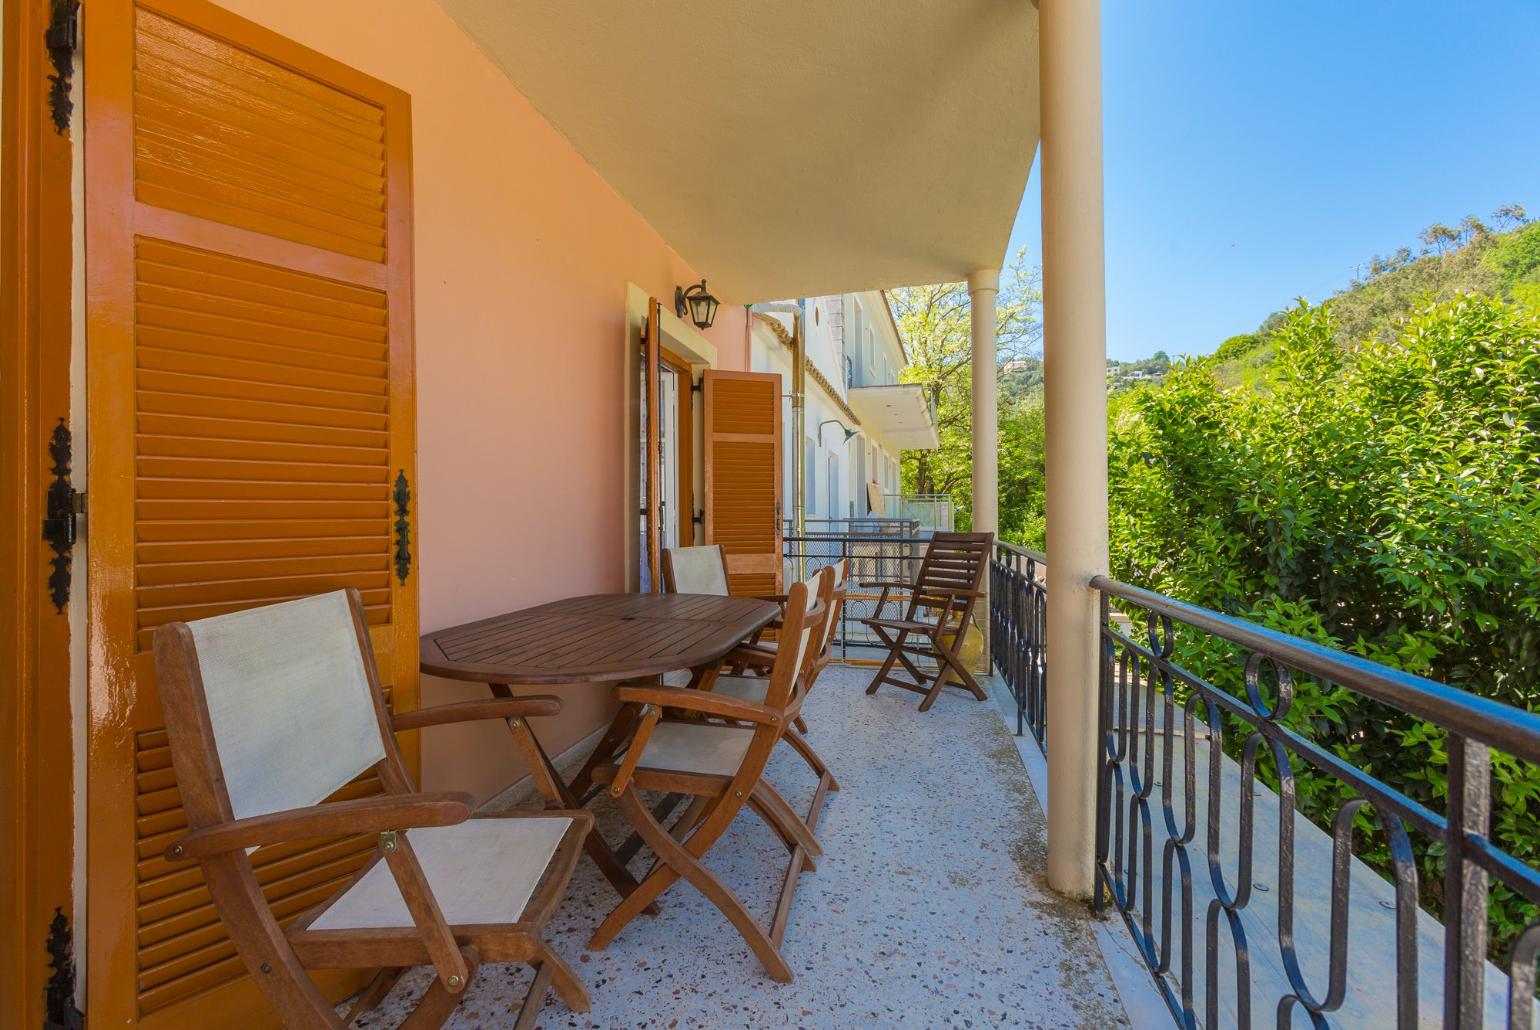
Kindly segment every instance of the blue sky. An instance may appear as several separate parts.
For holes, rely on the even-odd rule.
[[[1400,0],[1298,0],[1284,5],[1247,0],[1103,0],[1104,80],[1109,355],[1118,358],[1207,353],[1231,334],[1248,331],[1299,295],[1318,302],[1347,284],[1357,265],[1416,241],[1422,227],[1518,202],[1540,217],[1540,0]],[[1034,168],[1012,236],[1011,250],[1025,244],[1032,263],[1040,262],[1039,177]]]

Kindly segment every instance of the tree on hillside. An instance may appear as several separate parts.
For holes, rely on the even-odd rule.
[[[971,303],[966,283],[959,282],[900,289],[890,292],[894,314],[911,359],[902,380],[922,385],[935,406],[941,447],[933,451],[904,451],[903,478],[906,493],[946,493],[953,497],[964,525],[970,522],[972,409],[971,404],[972,361],[970,335]],[[996,365],[1030,361],[1038,356],[1041,339],[1039,270],[1027,264],[1025,250],[1020,250],[1002,272],[997,304]],[[1000,415],[1003,437],[1014,414],[1014,404],[1003,403]]]
[[[1427,248],[1431,248],[1434,253],[1443,254],[1450,250],[1459,246],[1461,241],[1461,231],[1442,223],[1435,223],[1422,230],[1419,234],[1419,239],[1424,245],[1427,254]]]
[[[1499,232],[1505,232],[1524,225],[1528,222],[1527,212],[1522,204],[1509,204],[1498,208],[1491,214],[1490,218],[1493,225]]]
[[[1532,223],[1499,239],[1494,247],[1483,256],[1484,264],[1501,275],[1501,289],[1514,299],[1532,308],[1540,307],[1540,223]]]

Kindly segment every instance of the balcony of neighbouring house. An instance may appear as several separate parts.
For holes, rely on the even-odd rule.
[[[939,443],[934,406],[919,384],[856,385],[849,390],[849,402],[864,424],[869,424],[897,445],[906,449],[934,449]]]

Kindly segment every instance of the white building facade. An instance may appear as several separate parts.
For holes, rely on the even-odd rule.
[[[930,449],[939,445],[934,416],[919,386],[899,383],[908,356],[884,292],[872,291],[807,298],[794,302],[803,325],[804,413],[799,441],[792,415],[796,352],[790,304],[767,305],[751,318],[750,370],[780,374],[783,385],[783,514],[790,523],[798,512],[795,462],[803,462],[805,498],[800,511],[810,531],[844,531],[852,519],[896,516],[901,488],[899,460],[903,449]]]

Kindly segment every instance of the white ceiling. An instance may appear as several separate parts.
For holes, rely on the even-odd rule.
[[[974,269],[1000,266],[1038,141],[1037,12],[1031,0],[585,0],[438,0],[441,5],[597,170],[729,304],[956,280]]]

